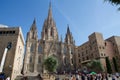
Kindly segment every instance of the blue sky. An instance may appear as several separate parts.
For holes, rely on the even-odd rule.
[[[114,6],[108,3],[109,2],[105,2],[102,0],[51,0],[52,4],[52,7],[53,17],[56,23],[57,28],[59,36],[60,38],[61,34],[64,40],[67,28],[67,24],[69,24],[70,29],[75,40],[76,44],[76,45],[80,45],[87,41],[88,41],[88,36],[94,32],[99,32],[103,34],[104,39],[105,39],[114,35],[119,36],[120,36],[120,11],[117,11],[117,6]],[[21,26],[24,36],[24,38],[26,38],[26,34],[29,30],[31,26],[34,19],[35,17],[37,23],[38,33],[39,39],[41,35],[41,28],[42,30],[44,20],[47,18],[48,13],[48,9],[50,0],[0,0],[0,24],[2,24],[10,26]]]

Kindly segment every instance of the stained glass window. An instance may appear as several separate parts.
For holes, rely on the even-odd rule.
[[[31,64],[32,60],[32,56],[30,56],[30,61],[29,61]]]
[[[40,44],[38,47],[38,53],[41,53],[42,51],[42,46]]]
[[[34,52],[35,46],[36,45],[32,44],[30,50],[30,52]]]
[[[39,55],[38,62],[39,63],[41,63],[41,57]]]
[[[64,54],[68,53],[67,52],[67,49],[65,45],[64,47]]]

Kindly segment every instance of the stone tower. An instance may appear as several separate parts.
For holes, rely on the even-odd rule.
[[[74,63],[73,55],[75,51],[74,50],[74,43],[72,35],[69,29],[69,25],[68,27],[66,36],[65,41],[66,42],[59,41],[58,38],[58,34],[56,25],[54,20],[52,16],[52,10],[51,3],[49,4],[48,15],[43,24],[43,26],[41,34],[41,39],[38,39],[37,34],[36,21],[34,20],[29,32],[28,31],[26,43],[26,48],[24,64],[24,74],[33,75],[37,75],[35,74],[46,72],[45,68],[44,70],[44,64],[43,66],[44,59],[50,56],[51,56],[55,57],[58,61],[58,65],[57,70],[58,72],[65,71],[69,71],[73,69],[73,61]]]
[[[49,5],[49,10],[47,19],[45,19],[42,31],[41,35],[42,39],[43,40],[47,40],[52,41],[50,40],[58,41],[58,34],[57,30],[56,25],[52,17],[52,11],[51,2]]]
[[[70,31],[69,26],[68,24],[67,31],[65,39],[65,43],[70,44],[74,44],[73,37],[72,38],[72,33]]]
[[[75,61],[73,56],[74,56],[75,51],[75,47],[72,34],[70,31],[69,26],[68,24],[67,31],[64,44],[64,52],[66,48],[65,56],[64,54],[65,58],[64,56],[64,62],[65,66],[64,64],[65,68],[64,66],[65,71],[70,72],[72,70],[74,70],[75,64],[74,63]]]
[[[29,32],[27,33],[26,46],[25,56],[24,67],[24,73],[26,74],[30,72],[36,72],[37,70],[36,69],[37,65],[36,61],[37,62],[35,58],[37,57],[37,40],[38,42],[37,32],[36,21],[34,20]]]

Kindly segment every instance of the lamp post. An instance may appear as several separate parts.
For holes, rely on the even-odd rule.
[[[12,46],[12,43],[10,42],[8,42],[8,44],[4,51],[3,55],[0,66],[0,73],[2,73],[5,61],[8,50],[10,50]]]

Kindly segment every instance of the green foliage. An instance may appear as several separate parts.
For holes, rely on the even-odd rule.
[[[106,59],[106,63],[107,71],[110,75],[112,72],[111,65],[108,57],[104,58]]]
[[[50,71],[50,73],[55,71],[57,67],[57,59],[53,57],[49,57],[46,59],[45,60],[44,62],[45,68],[49,73]]]
[[[120,6],[120,0],[105,0],[103,1],[107,1],[114,5],[118,6],[119,4]],[[117,9],[120,10],[120,7]]]
[[[120,0],[106,0],[104,1],[109,1],[111,3],[116,5],[120,5]]]
[[[93,60],[89,63],[87,63],[87,67],[89,68],[93,71],[97,72],[101,72],[102,71],[103,73],[104,70],[99,60]]]
[[[118,66],[115,58],[113,56],[113,61],[114,67],[116,72],[118,72]]]

